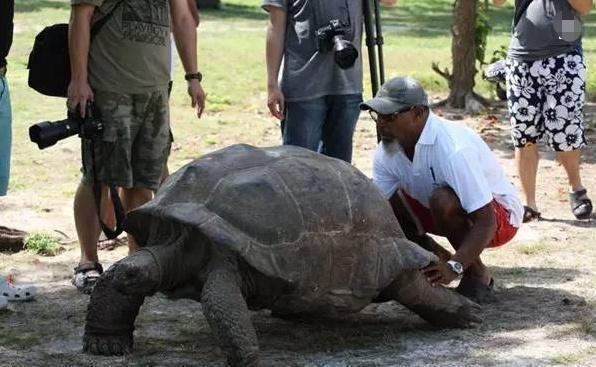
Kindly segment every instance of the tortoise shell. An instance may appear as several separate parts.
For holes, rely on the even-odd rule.
[[[406,240],[389,204],[371,180],[350,164],[299,147],[285,146],[262,148],[239,144],[210,153],[184,166],[168,179],[152,201],[133,211],[127,217],[126,228],[141,245],[155,245],[149,238],[170,222],[191,226],[207,237],[212,246],[224,246],[235,252],[251,266],[268,276],[282,279],[295,285],[304,292],[344,294],[353,297],[371,298],[392,281],[401,270],[423,267],[434,259],[433,255]]]

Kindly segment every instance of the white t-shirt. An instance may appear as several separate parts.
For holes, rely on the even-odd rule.
[[[464,125],[443,120],[431,112],[416,146],[413,161],[409,160],[399,145],[397,149],[386,149],[382,142],[378,145],[374,154],[373,171],[373,181],[388,199],[400,188],[428,208],[430,195],[435,188],[447,186],[455,191],[465,211],[470,213],[488,204],[494,199],[509,211],[511,224],[517,228],[521,225],[523,214],[523,206],[514,187],[506,177],[502,168],[488,146],[477,133]]]

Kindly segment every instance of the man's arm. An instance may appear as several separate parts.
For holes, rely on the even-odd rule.
[[[472,223],[472,227],[451,259],[461,263],[465,270],[476,261],[482,252],[489,244],[494,235],[497,228],[496,219],[492,206],[490,203],[469,214]],[[448,284],[458,276],[448,267],[446,263],[442,262],[430,264],[422,270],[430,283],[434,286],[438,284]]]
[[[507,1],[505,0],[492,0],[492,4],[496,6],[500,6],[504,4]]]
[[[172,30],[179,55],[186,73],[195,73],[198,71],[197,64],[197,39],[196,22],[189,4],[189,0],[170,0],[170,8],[172,19]],[[196,79],[192,79],[188,81],[188,92],[191,98],[192,106],[197,108],[197,115],[200,119],[205,107],[205,93],[202,88],[201,83]]]
[[[88,59],[90,43],[90,38],[91,20],[95,10],[95,6],[87,4],[72,5],[69,26],[69,41],[68,39],[71,70],[71,80],[68,88],[67,97],[67,105],[70,110],[74,110],[78,106],[81,114],[84,118],[86,103],[93,100],[93,92],[88,82]]]
[[[191,11],[191,13],[195,22],[195,28],[199,26],[200,22],[200,19],[198,10],[197,5],[197,1],[195,0],[187,0],[187,4],[189,8]]]
[[[281,8],[268,5],[267,10],[270,16],[267,29],[266,44],[267,83],[268,99],[267,103],[269,110],[273,116],[281,120],[284,116],[285,101],[284,96],[278,85],[278,77],[284,52],[286,28],[287,24],[286,12]]]
[[[591,10],[593,5],[593,0],[567,0],[570,5],[581,15],[584,16],[588,14]]]

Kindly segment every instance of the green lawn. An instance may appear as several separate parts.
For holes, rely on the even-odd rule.
[[[235,124],[234,134],[243,134],[243,141],[256,142],[275,122],[268,117],[265,104],[265,69],[264,40],[267,17],[258,0],[224,0],[225,9],[221,11],[210,10],[201,13],[202,21],[199,31],[199,64],[205,77],[204,87],[208,95],[207,116],[197,123],[189,109],[179,64],[172,99],[172,117],[177,146],[172,156],[173,168],[215,146],[236,141],[230,133],[220,134],[225,124]],[[34,122],[65,118],[65,100],[43,96],[26,87],[27,74],[26,63],[35,35],[47,25],[69,20],[69,2],[65,0],[18,0],[16,5],[14,42],[9,59],[9,79],[11,88],[14,116],[13,172],[10,187],[11,191],[30,188],[43,184],[52,187],[48,195],[67,196],[73,193],[79,173],[78,140],[73,138],[41,152],[28,140],[26,128]],[[396,7],[383,9],[386,75],[408,74],[420,79],[427,89],[434,93],[445,93],[447,89],[446,81],[431,70],[431,62],[438,62],[441,67],[450,67],[450,32],[452,0],[400,0]],[[507,43],[513,7],[509,5],[501,8],[491,7],[490,16],[494,29],[489,39],[488,53]],[[589,65],[596,64],[595,16],[591,15],[586,22],[585,50]],[[477,91],[490,96],[488,85],[478,78]],[[592,69],[589,74],[588,90],[593,90],[596,85],[596,73]],[[370,94],[367,75],[365,94]]]

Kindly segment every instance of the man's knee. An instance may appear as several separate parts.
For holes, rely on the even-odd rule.
[[[440,187],[435,189],[434,189],[430,196],[429,201],[429,205],[434,218],[436,216],[444,218],[448,218],[458,214],[462,211],[461,203],[458,197],[454,191],[449,187]]]
[[[434,189],[430,195],[429,203],[432,211],[435,208],[444,210],[449,209],[457,209],[461,208],[461,204],[459,198],[455,192],[452,188],[447,186],[439,187]]]

